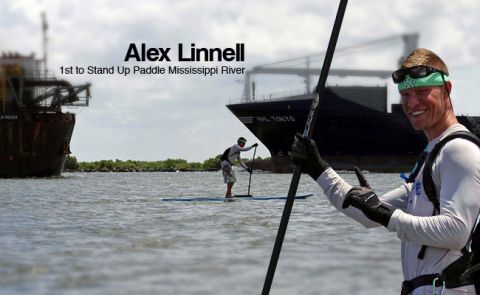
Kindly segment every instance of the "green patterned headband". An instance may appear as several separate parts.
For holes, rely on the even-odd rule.
[[[399,83],[398,86],[398,91],[401,91],[407,89],[416,87],[433,86],[438,86],[443,85],[445,81],[449,81],[449,77],[439,72],[435,72],[426,77],[420,78],[415,78],[417,79],[412,78],[408,75],[406,75],[405,80]]]

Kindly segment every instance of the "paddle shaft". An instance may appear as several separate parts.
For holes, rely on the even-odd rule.
[[[366,178],[361,171],[359,167],[355,166],[354,169],[355,175],[356,173],[357,178],[359,181],[360,186],[364,187],[371,188],[371,187]]]
[[[361,171],[359,167],[355,166],[354,169],[354,171],[359,181],[359,183],[361,187],[365,187],[371,189],[371,187],[366,178]],[[347,208],[351,205],[352,201],[352,198],[348,193],[342,205],[342,209],[346,209]]]
[[[252,162],[250,166],[250,168],[252,172],[249,177],[248,191],[247,195],[250,195],[250,188],[251,180],[253,172],[253,168],[255,157],[257,146],[255,146],[254,151]]]
[[[318,113],[320,98],[323,97],[325,90],[325,86],[338,37],[345,12],[348,0],[340,0],[340,2],[326,53],[320,77],[315,91],[316,95],[312,103],[305,127],[303,135],[309,138],[312,137],[315,124]],[[278,261],[293,205],[301,174],[301,165],[296,165],[293,174],[286,202],[284,208],[274,246],[269,266],[262,290],[262,295],[267,295],[269,294]]]

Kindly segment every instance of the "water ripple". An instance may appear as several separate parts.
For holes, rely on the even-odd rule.
[[[285,201],[196,203],[161,202],[161,198],[189,196],[223,196],[226,190],[219,171],[195,173],[74,173],[58,178],[0,180],[0,294],[257,294],[261,291]],[[399,242],[394,235],[382,229],[366,230],[335,210],[324,197],[316,183],[307,177],[302,177],[298,192],[312,192],[315,196],[295,202],[271,294],[399,294],[401,279]],[[262,173],[253,175],[251,191],[254,195],[286,195],[292,176]],[[371,174],[366,176],[379,193],[402,184],[396,174]],[[233,191],[238,194],[247,194],[248,173],[238,173],[239,180]],[[343,174],[347,180],[355,182],[354,174]]]

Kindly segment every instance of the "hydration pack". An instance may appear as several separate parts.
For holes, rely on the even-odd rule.
[[[230,162],[228,158],[231,148],[227,148],[223,153],[220,159],[222,160],[220,161],[228,161],[230,164]]]
[[[440,277],[445,283],[445,287],[450,289],[475,284],[476,293],[480,295],[480,230],[479,226],[475,225],[472,231],[471,237],[470,250],[468,248],[469,241],[462,251],[463,255],[458,259],[446,267],[440,275]],[[474,143],[480,148],[480,139],[470,132],[464,131],[458,131],[447,136],[435,145],[430,154],[425,152],[420,155],[416,165],[412,173],[407,180],[407,182],[414,182],[420,170],[423,163],[425,163],[423,171],[423,175],[422,184],[429,201],[433,203],[434,209],[432,216],[440,213],[440,205],[439,198],[432,177],[432,166],[441,149],[451,140],[458,138],[466,139]],[[418,255],[418,259],[423,259],[427,247],[424,244]]]

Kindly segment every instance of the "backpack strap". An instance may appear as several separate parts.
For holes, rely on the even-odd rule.
[[[467,131],[457,131],[447,136],[435,145],[431,152],[426,156],[422,179],[423,188],[429,200],[433,204],[434,208],[432,215],[433,216],[440,213],[440,204],[439,197],[436,190],[433,180],[432,175],[432,169],[433,163],[438,155],[440,151],[445,145],[448,142],[454,139],[459,138],[465,139],[470,141],[476,144],[480,149],[480,139],[472,133]],[[474,234],[472,235],[475,240],[474,242],[472,238],[472,245],[475,244],[480,243],[480,231],[475,228]],[[426,245],[422,245],[422,247],[418,255],[418,259],[423,259],[425,254],[426,249]]]
[[[465,139],[470,141],[476,144],[480,147],[480,139],[472,133],[467,131],[459,131],[451,134],[447,136],[435,145],[431,152],[429,153],[425,162],[423,173],[423,187],[426,194],[429,200],[433,203],[435,212],[433,213],[440,213],[440,206],[439,197],[436,190],[432,177],[432,169],[433,163],[438,155],[440,151],[445,145],[448,142],[454,139],[459,138]]]
[[[408,183],[412,183],[416,181],[415,180],[422,166],[426,159],[427,153],[425,150],[417,157],[415,165],[412,171],[408,177],[405,181]]]

